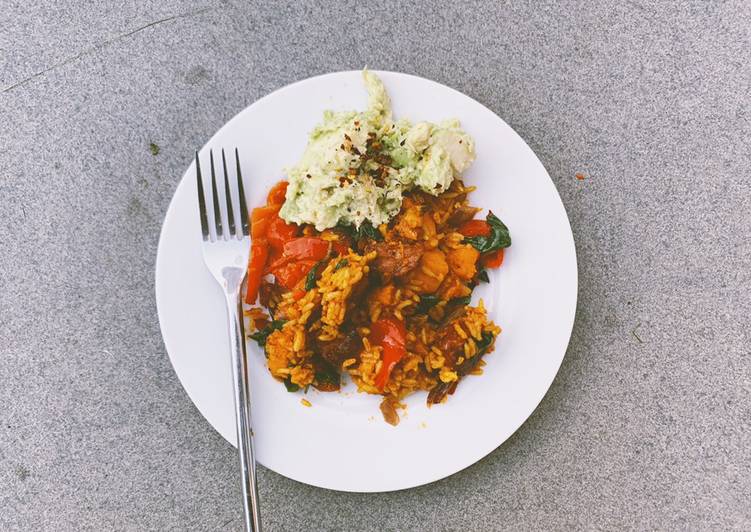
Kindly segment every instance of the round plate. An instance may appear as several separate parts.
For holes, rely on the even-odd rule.
[[[475,289],[474,302],[482,297],[492,319],[503,328],[494,352],[485,358],[484,376],[467,376],[446,403],[427,408],[425,392],[408,396],[406,412],[397,428],[384,422],[379,409],[380,397],[357,393],[351,382],[340,393],[290,393],[268,373],[263,352],[249,341],[254,431],[258,462],[280,474],[311,485],[344,491],[373,492],[403,489],[433,482],[471,465],[496,448],[520,427],[540,402],[555,377],[570,338],[576,307],[577,273],[574,243],[565,209],[547,171],[524,141],[497,115],[470,97],[433,81],[401,73],[378,72],[392,99],[394,116],[435,122],[455,117],[476,141],[477,160],[464,176],[465,184],[478,186],[470,198],[473,204],[492,210],[508,225],[513,243],[500,270],[491,272],[491,282]],[[156,264],[156,297],[162,334],[175,372],[200,412],[225,439],[236,445],[230,360],[223,293],[203,264],[195,187],[195,168],[191,164],[177,188],[163,224]],[[209,148],[239,149],[249,207],[264,203],[268,188],[284,176],[284,168],[295,164],[306,144],[308,132],[321,120],[323,110],[365,109],[366,94],[359,71],[328,74],[294,83],[255,102],[223,126],[200,152],[207,169]],[[313,404],[308,408],[300,402],[304,396]]]

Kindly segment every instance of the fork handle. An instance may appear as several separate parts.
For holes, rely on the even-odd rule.
[[[227,305],[229,321],[229,333],[231,346],[233,382],[238,446],[242,475],[242,488],[245,528],[246,532],[261,532],[257,483],[250,409],[250,391],[248,367],[241,302],[238,290],[227,294]]]

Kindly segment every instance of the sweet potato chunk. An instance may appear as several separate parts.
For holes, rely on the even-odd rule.
[[[473,278],[476,273],[476,263],[480,253],[471,245],[464,245],[450,251],[447,258],[449,266],[452,272],[458,277],[465,280],[469,280]]]
[[[417,267],[410,275],[409,282],[419,293],[432,293],[436,291],[448,273],[449,267],[444,254],[439,249],[427,251],[423,254]]]

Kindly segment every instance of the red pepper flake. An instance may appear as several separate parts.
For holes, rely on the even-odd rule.
[[[579,180],[585,180],[585,176],[586,177],[583,173],[579,172],[575,174],[576,179]]]

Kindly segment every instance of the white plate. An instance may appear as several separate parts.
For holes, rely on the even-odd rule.
[[[456,117],[476,140],[477,160],[465,175],[466,184],[479,186],[471,198],[473,204],[492,209],[509,227],[513,242],[500,269],[491,273],[491,283],[476,289],[475,300],[482,296],[493,320],[503,328],[495,352],[486,357],[485,375],[467,377],[447,403],[427,409],[423,392],[407,398],[408,409],[397,428],[383,422],[379,409],[380,397],[356,393],[351,384],[340,393],[322,393],[312,390],[305,396],[314,406],[301,405],[302,393],[289,393],[269,375],[262,351],[250,341],[253,420],[258,462],[282,475],[315,486],[346,491],[373,492],[405,489],[438,480],[473,464],[504,442],[530,415],[546,393],[560,365],[570,337],[576,307],[577,271],[573,238],[565,210],[549,175],[529,147],[503,120],[475,100],[436,82],[400,73],[378,72],[391,95],[395,117],[435,121]],[[202,262],[194,168],[191,164],[177,188],[164,221],[156,264],[156,297],[162,334],[175,371],[196,407],[226,440],[236,445],[229,351],[222,292]],[[284,176],[283,169],[295,163],[305,147],[308,132],[321,118],[323,109],[364,109],[367,97],[359,72],[341,72],[315,77],[289,85],[255,102],[223,126],[200,152],[206,162],[209,148],[239,148],[249,206],[261,205],[270,186]]]

